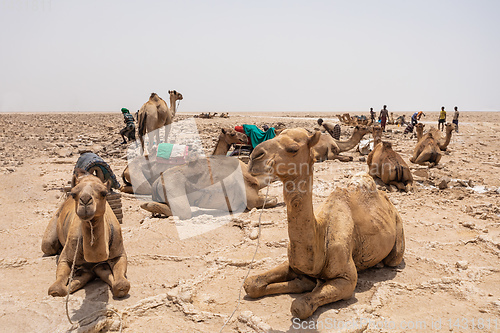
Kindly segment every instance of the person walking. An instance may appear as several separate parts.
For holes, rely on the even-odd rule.
[[[445,126],[446,120],[446,113],[445,108],[446,107],[442,106],[439,117],[438,124],[438,130],[441,129],[439,130],[443,131]]]
[[[370,114],[372,123],[376,122],[375,121],[376,112],[373,111],[373,108],[370,108]]]
[[[389,115],[388,112],[387,107],[388,106],[384,105],[382,110],[380,112],[380,117],[379,117],[381,121],[381,127],[383,131],[384,132],[385,132],[385,128],[387,120]]]
[[[458,123],[459,113],[457,105],[456,107],[455,105],[454,110],[453,123],[454,125],[455,123],[455,130],[458,134]]]
[[[135,121],[134,116],[130,113],[128,109],[122,107],[121,111],[124,117],[124,121],[126,125],[127,126],[120,131],[120,135],[122,136],[123,140],[122,144],[126,144],[127,142],[126,137],[127,139],[128,137],[129,141],[134,141],[136,140],[135,133]]]

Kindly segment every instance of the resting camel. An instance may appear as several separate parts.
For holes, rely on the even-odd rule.
[[[352,136],[346,141],[334,140],[340,150],[340,152],[343,152],[348,151],[357,146],[361,140],[367,133],[371,132],[371,128],[361,125],[357,125],[354,129]]]
[[[159,97],[156,93],[152,93],[148,101],[140,108],[138,115],[138,132],[142,150],[144,150],[144,134],[149,133],[148,138],[149,136],[148,151],[153,145],[154,138],[156,138],[156,144],[160,143],[160,137],[158,129],[171,124],[176,112],[176,101],[183,99],[183,95],[175,90],[169,91],[171,108],[169,108],[165,101]],[[164,136],[168,136],[167,132]]]
[[[445,132],[446,134],[444,138],[442,137],[440,132],[436,129],[434,129],[436,133],[436,137],[438,137],[438,145],[441,151],[446,151],[449,144],[451,140],[452,134],[455,129],[455,124],[450,123],[446,123],[445,126]]]
[[[369,173],[374,179],[378,178],[382,180],[382,182],[388,185],[395,185],[399,190],[408,191],[410,186],[413,184],[413,178],[409,167],[399,154],[394,151],[390,142],[381,142],[382,130],[380,126],[376,126],[373,130],[374,144],[374,149],[368,154],[367,161],[369,169]]]
[[[317,145],[313,148],[314,157],[317,162],[322,162],[328,160],[333,160],[337,159],[342,162],[348,162],[353,160],[353,156],[346,156],[340,155],[341,150],[338,146],[336,141],[331,135],[327,133],[323,133],[320,137]]]
[[[112,292],[115,297],[125,297],[130,289],[130,282],[125,278],[127,267],[127,258],[123,244],[120,225],[106,200],[106,196],[112,184],[109,179],[105,184],[95,176],[85,173],[78,169],[73,179],[74,186],[63,204],[49,223],[45,231],[42,243],[42,251],[47,255],[54,255],[60,252],[56,273],[56,280],[47,291],[50,296],[63,296],[76,291],[85,286],[87,282],[97,276],[111,286]],[[70,286],[67,286],[73,263],[75,266],[75,272],[79,273],[74,278]],[[76,261],[73,262],[76,253]]]
[[[397,266],[402,261],[405,245],[403,223],[396,209],[385,194],[377,189],[372,177],[364,173],[356,175],[346,188],[337,188],[314,213],[312,199],[314,154],[312,149],[320,140],[320,132],[310,135],[303,129],[288,129],[279,136],[258,145],[251,154],[249,170],[253,175],[273,174],[283,181],[284,186],[283,193],[287,209],[289,243],[288,250],[288,260],[271,270],[246,279],[244,286],[246,293],[252,298],[284,293],[307,293],[295,299],[291,305],[291,312],[294,317],[305,319],[312,315],[319,306],[351,298],[357,283],[357,271],[371,267],[381,262],[388,266]]]
[[[424,135],[423,132],[425,125],[421,123],[415,125],[417,137],[417,143],[414,149],[413,155],[410,159],[411,162],[416,164],[434,166],[438,164],[440,160],[442,155],[433,131],[429,132]]]
[[[152,202],[142,204],[141,208],[153,213],[168,216],[176,215],[181,219],[188,219],[192,217],[191,206],[211,209],[237,211],[245,208],[249,209],[256,208],[269,208],[277,205],[277,197],[266,197],[259,195],[259,190],[268,185],[267,181],[268,177],[254,177],[248,171],[247,165],[238,159],[221,156],[212,156],[205,159],[200,159],[170,169],[152,183]],[[234,173],[239,166],[241,168],[242,180]],[[243,192],[247,202],[241,202]]]

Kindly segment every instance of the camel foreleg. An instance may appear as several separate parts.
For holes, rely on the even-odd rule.
[[[339,277],[329,280],[322,284],[315,287],[313,291],[298,298],[293,301],[291,307],[291,312],[294,317],[297,317],[302,320],[311,316],[316,310],[320,306],[342,300],[346,300],[352,297],[357,281],[357,274],[354,262],[351,262],[349,266],[350,272],[346,272],[342,277]]]
[[[68,291],[67,285],[71,271],[71,268],[68,262],[60,258],[57,266],[56,273],[56,280],[51,286],[48,291],[48,294],[54,297],[62,297],[67,295]]]
[[[108,263],[104,263],[97,266],[94,269],[95,274],[102,280],[110,286],[112,290],[113,296],[118,297],[123,297],[127,295],[130,288],[130,284],[125,276],[127,268],[127,259],[124,254],[117,259],[112,269]]]
[[[309,278],[303,275],[299,275],[290,268],[288,261],[264,273],[247,278],[244,284],[244,288],[249,297],[253,298],[257,298],[268,295],[286,293],[301,293],[307,291],[313,290],[316,285],[316,282]]]
[[[95,274],[93,272],[85,270],[78,275],[73,278],[69,287],[69,293],[73,293],[82,288],[91,280],[95,278]]]

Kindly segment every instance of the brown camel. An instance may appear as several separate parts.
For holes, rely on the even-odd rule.
[[[156,93],[152,93],[149,99],[141,108],[138,115],[138,132],[142,150],[144,150],[144,134],[149,133],[148,151],[153,145],[155,137],[157,145],[160,141],[159,129],[172,123],[176,112],[176,101],[183,99],[183,95],[175,90],[172,91],[169,91],[171,108],[169,108],[165,101],[159,97]],[[165,132],[165,136],[167,137],[169,133]]]
[[[115,297],[125,297],[130,289],[130,282],[125,278],[127,267],[127,258],[123,244],[120,225],[106,200],[106,196],[111,186],[111,180],[105,184],[98,178],[79,170],[73,180],[74,186],[71,190],[70,194],[49,223],[45,231],[42,243],[42,251],[47,255],[54,255],[60,252],[56,274],[56,280],[48,290],[48,294],[52,296],[65,296],[68,292],[72,293],[85,286],[87,282],[97,276],[111,286],[112,292]],[[67,286],[73,263],[77,273],[70,286]],[[76,260],[74,260],[76,251]]]
[[[284,182],[284,198],[287,208],[289,242],[288,251],[288,260],[270,271],[250,277],[243,283],[248,296],[253,298],[282,293],[308,293],[292,301],[291,312],[293,316],[304,319],[312,315],[319,306],[351,298],[357,283],[357,271],[371,267],[381,262],[389,266],[397,266],[402,261],[405,247],[403,223],[397,211],[383,191],[378,191],[372,177],[364,173],[356,175],[346,188],[337,188],[316,212],[313,211],[312,196],[314,152],[311,150],[321,137],[319,131],[310,136],[305,129],[291,129],[284,131],[281,135],[260,144],[252,152],[249,167],[250,172],[255,175],[274,174]]]
[[[244,133],[238,132],[233,128],[222,128],[220,133],[219,138],[212,154],[213,155],[226,155],[230,148],[234,144],[248,144],[248,138]]]
[[[441,158],[442,154],[437,142],[437,140],[433,131],[423,134],[424,124],[420,123],[415,125],[415,129],[417,134],[417,143],[414,149],[413,156],[409,159],[413,163],[423,165],[434,166],[438,164]]]
[[[369,173],[374,179],[378,178],[382,180],[382,182],[388,185],[395,185],[398,189],[406,192],[413,183],[413,178],[409,167],[399,154],[392,149],[392,144],[389,142],[383,142],[378,138],[375,140],[378,142],[374,147],[373,151],[370,152],[367,158],[367,162],[369,169]]]

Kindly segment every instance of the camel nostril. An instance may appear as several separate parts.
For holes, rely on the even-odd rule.
[[[80,198],[80,203],[84,205],[90,205],[88,204],[92,203],[92,196],[88,195],[82,195]]]

